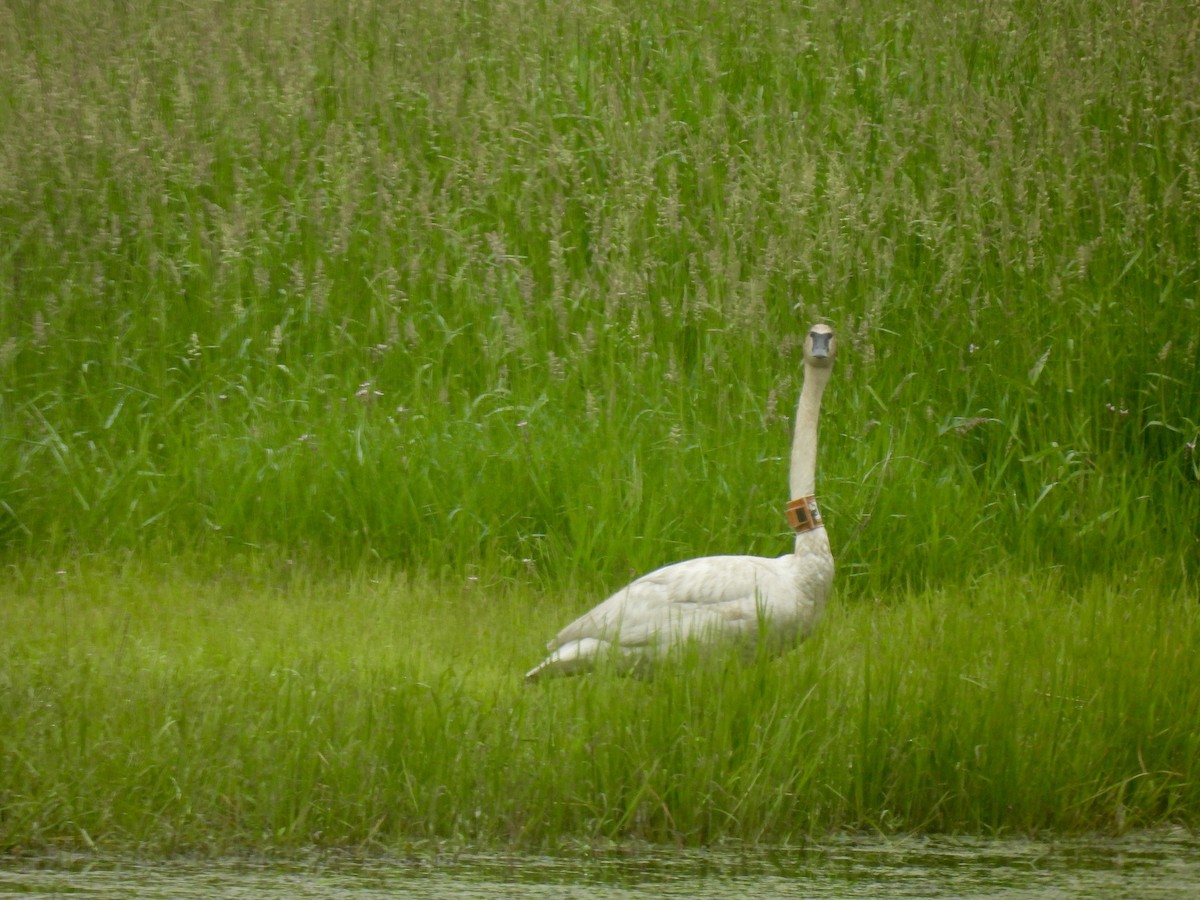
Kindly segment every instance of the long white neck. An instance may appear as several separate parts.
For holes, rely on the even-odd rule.
[[[803,385],[797,409],[790,465],[790,499],[797,499],[815,494],[815,474],[817,453],[819,416],[822,396],[831,373],[831,368],[820,368],[806,364]]]

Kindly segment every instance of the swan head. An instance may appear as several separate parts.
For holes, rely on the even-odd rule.
[[[804,347],[804,364],[819,368],[827,369],[832,367],[836,355],[837,347],[836,337],[832,328],[827,325],[819,323],[812,326],[805,340]]]

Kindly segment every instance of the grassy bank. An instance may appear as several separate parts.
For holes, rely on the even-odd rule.
[[[190,577],[173,566],[94,573],[29,571],[4,599],[8,625],[0,642],[0,846],[10,851],[53,845],[137,846],[158,851],[410,844],[425,841],[534,846],[635,839],[693,844],[723,839],[778,842],[835,829],[966,831],[1116,830],[1167,823],[1197,824],[1200,747],[1200,609],[1170,573],[1145,571],[1122,581],[1098,579],[1073,592],[1054,577],[988,577],[968,591],[920,591],[878,603],[836,604],[818,635],[797,652],[744,665],[724,657],[663,673],[654,682],[598,677],[524,688],[518,678],[559,618],[561,601],[498,585],[428,585],[393,576],[334,579],[280,565],[244,562],[220,580]]]
[[[0,0],[0,559],[3,563],[0,833],[7,848],[105,839],[161,846],[354,843],[428,836],[534,844],[583,837],[780,839],[823,827],[1080,829],[1196,819],[1196,587],[1200,554],[1200,12],[1189,2],[947,3],[459,2],[104,3]],[[837,327],[842,349],[826,403],[817,486],[840,570],[830,616],[803,651],[744,669],[716,662],[651,684],[593,679],[524,692],[515,681],[556,628],[631,575],[688,555],[785,552],[786,457],[805,326],[817,319]]]

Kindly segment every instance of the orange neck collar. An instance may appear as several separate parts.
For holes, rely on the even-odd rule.
[[[797,534],[803,533],[823,527],[823,521],[815,497],[810,495],[792,500],[787,504],[785,512],[788,523]]]

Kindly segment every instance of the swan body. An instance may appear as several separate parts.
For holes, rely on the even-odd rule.
[[[550,675],[569,675],[590,669],[599,660],[609,658],[630,668],[661,655],[683,642],[740,639],[753,643],[762,638],[785,645],[809,634],[825,605],[833,580],[834,562],[825,530],[812,500],[812,523],[797,534],[793,552],[776,558],[741,555],[710,556],[670,564],[637,578],[563,629],[548,645],[549,656],[525,675],[528,682]],[[817,429],[821,397],[837,350],[831,328],[816,324],[805,341],[805,378],[797,413],[789,479],[793,498],[811,499],[815,477]]]

